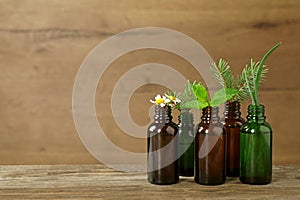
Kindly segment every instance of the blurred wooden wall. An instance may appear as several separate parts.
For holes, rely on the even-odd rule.
[[[266,107],[268,120],[274,129],[274,163],[300,163],[299,117],[300,97],[300,62],[299,58],[300,48],[300,0],[268,0],[264,1],[254,0],[249,1],[235,0],[228,1],[222,0],[215,1],[201,0],[94,0],[47,0],[43,1],[31,0],[0,0],[0,160],[0,164],[62,164],[73,163],[90,164],[98,162],[85,149],[81,143],[75,129],[71,111],[73,82],[80,65],[91,50],[102,41],[115,34],[132,28],[148,26],[170,28],[184,33],[198,41],[216,61],[221,56],[229,61],[235,73],[239,73],[242,67],[249,62],[250,57],[258,59],[271,47],[280,41],[284,44],[267,60],[270,70],[267,81],[263,85],[260,95],[261,101]],[[160,62],[178,68],[189,65],[185,61],[169,53],[149,50],[143,50],[126,55],[114,62],[99,85],[96,98],[99,120],[112,130],[111,140],[130,150],[132,146],[131,140],[121,140],[123,136],[112,134],[116,129],[108,114],[102,112],[102,107],[107,105],[113,85],[126,69],[146,62]],[[144,86],[133,95],[131,109],[133,117],[141,125],[150,121],[145,113],[150,105],[143,102],[163,89],[152,86]],[[141,143],[135,150],[144,150],[145,143]],[[193,79],[193,74],[186,70],[187,74]],[[243,109],[245,117],[246,104]]]

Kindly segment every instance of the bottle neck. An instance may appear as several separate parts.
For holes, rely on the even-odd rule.
[[[168,123],[172,121],[171,111],[171,107],[169,106],[161,107],[157,105],[155,107],[155,112],[154,119],[155,123]]]
[[[257,105],[259,106],[253,105],[249,105],[248,108],[248,113],[247,117],[248,121],[255,122],[260,122],[260,123],[264,122],[266,118],[265,115],[265,107],[262,105]]]
[[[241,104],[237,101],[233,101],[235,102],[226,102],[225,104],[225,108],[224,115],[225,119],[237,119],[241,118],[240,105]]]
[[[215,123],[219,122],[220,119],[218,114],[219,112],[219,108],[217,107],[209,107],[211,106],[207,107],[203,109],[202,110],[202,116],[201,118],[203,123]]]
[[[178,118],[179,123],[178,124],[182,127],[193,127],[194,125],[194,118],[193,114],[188,111],[190,110],[181,110],[181,112]]]

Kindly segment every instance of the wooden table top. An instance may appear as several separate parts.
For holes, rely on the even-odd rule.
[[[228,178],[225,184],[218,186],[204,186],[196,184],[192,178],[181,177],[181,181],[178,184],[166,186],[153,185],[147,182],[145,173],[130,173],[120,172],[109,169],[102,165],[18,165],[13,165],[3,166],[0,166],[0,199],[99,199],[223,199],[300,199],[300,166],[274,166],[273,173],[273,180],[271,184],[263,186],[254,186],[241,184],[237,178]]]

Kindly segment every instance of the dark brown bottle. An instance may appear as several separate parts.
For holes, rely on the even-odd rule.
[[[225,151],[226,139],[225,130],[222,125],[218,114],[218,107],[207,107],[202,110],[202,120],[199,124],[196,130],[195,143],[195,182],[205,185],[219,185],[224,183],[226,179],[225,168]]]
[[[148,128],[148,140],[147,144],[148,160],[148,181],[153,184],[165,185],[177,183],[179,181],[178,166],[178,138],[177,134],[178,132],[178,128],[176,124],[172,121],[171,110],[169,106],[162,107],[158,106],[155,106],[155,111],[154,122]]]
[[[238,177],[240,172],[240,129],[242,125],[245,121],[241,117],[240,107],[240,103],[236,101],[234,102],[226,102],[225,105],[224,118],[221,120],[224,126],[226,133],[226,176],[231,177]]]

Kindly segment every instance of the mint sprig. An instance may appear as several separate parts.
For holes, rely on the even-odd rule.
[[[216,107],[224,103],[228,100],[230,99],[238,93],[238,90],[237,90],[233,88],[223,88],[219,90],[215,93],[211,99],[209,97],[207,89],[200,83],[195,83],[195,81],[192,85],[192,91],[196,98],[196,100],[192,100],[184,103],[180,105],[182,107],[180,108],[190,109],[194,108],[198,109],[202,109],[208,107],[208,106],[215,107]]]
[[[210,104],[212,107],[216,107],[222,104],[231,99],[236,95],[238,94],[238,90],[233,88],[224,88],[219,90],[213,95],[213,96],[211,100]]]

